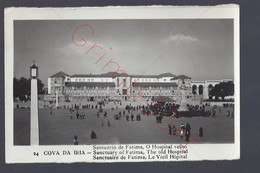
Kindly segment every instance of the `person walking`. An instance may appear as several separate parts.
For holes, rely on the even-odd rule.
[[[172,128],[170,124],[168,126],[170,136],[172,133]]]
[[[230,111],[227,111],[227,112],[226,116],[229,117],[230,117]]]
[[[93,131],[91,133],[91,139],[96,139],[97,137],[96,133]]]
[[[203,137],[203,128],[201,126],[199,129],[199,136],[202,137]]]
[[[163,116],[161,115],[159,115],[159,123],[162,123]]]
[[[78,145],[79,144],[79,140],[77,136],[75,134],[74,136],[74,140],[73,138],[74,145]]]
[[[174,124],[173,123],[172,128],[173,135],[177,135],[176,134],[175,131],[176,133],[176,128]]]
[[[185,133],[185,137],[186,137],[185,141],[189,141],[190,134],[190,130],[186,130]]]
[[[79,113],[77,111],[76,116],[77,120],[79,117]]]
[[[131,121],[134,121],[134,116],[132,112],[131,117]]]
[[[183,122],[180,127],[181,131],[180,129],[180,136],[182,140],[184,135],[185,129],[185,125],[184,127]]]
[[[187,123],[186,126],[186,131],[190,131],[191,128],[189,123]]]

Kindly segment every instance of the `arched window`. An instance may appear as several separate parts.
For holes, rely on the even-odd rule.
[[[203,95],[203,86],[201,85],[199,85],[199,95]]]
[[[197,94],[197,87],[198,86],[194,85],[192,87],[192,92],[194,95]]]

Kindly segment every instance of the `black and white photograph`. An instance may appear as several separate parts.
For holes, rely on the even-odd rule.
[[[26,160],[27,155],[17,157],[8,155],[10,161],[25,162],[46,162],[55,162],[56,159],[62,162],[84,161],[91,162],[158,161],[239,159],[239,62],[238,7],[232,6],[203,7],[190,7],[176,8],[172,7],[106,8],[102,10],[98,8],[64,9],[55,8],[35,9],[19,9],[11,8],[7,16],[6,30],[12,27],[6,34],[6,67],[6,88],[8,97],[6,101],[6,149],[14,149],[13,154],[20,149],[33,148]],[[54,156],[52,160],[46,160],[48,156]],[[36,14],[29,18],[27,14]],[[24,154],[29,151],[23,150]]]

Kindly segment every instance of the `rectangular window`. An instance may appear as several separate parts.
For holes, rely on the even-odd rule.
[[[126,79],[124,79],[124,87],[126,87]]]

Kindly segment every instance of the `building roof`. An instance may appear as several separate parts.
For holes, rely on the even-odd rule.
[[[157,75],[129,75],[133,78],[159,78],[159,76]]]
[[[173,78],[177,76],[175,75],[174,75],[171,73],[164,73],[157,76],[162,77],[173,77]]]
[[[90,87],[115,87],[115,83],[113,82],[66,82],[65,85],[67,87],[85,87],[83,86]]]
[[[136,82],[136,84],[137,84],[141,87],[178,87],[178,85],[174,82],[148,82],[142,83]]]
[[[129,75],[134,78],[140,78],[138,77],[143,78],[155,78],[170,77],[176,77],[176,75],[174,75],[171,73],[162,73],[164,74],[156,75]]]
[[[185,75],[179,75],[175,77],[170,80],[183,79],[190,79],[192,78]]]
[[[112,71],[110,77],[113,77],[113,78],[118,77],[129,77],[131,76],[125,73],[114,73]],[[112,76],[112,75],[113,75],[114,76]]]
[[[176,75],[174,75],[171,73],[165,73],[158,75],[131,75],[125,73],[107,72],[109,73],[101,74],[75,74],[71,76],[74,77],[91,77],[89,78],[93,77],[96,78],[111,77],[115,78],[116,77],[127,77],[127,76],[128,75],[128,77],[136,78],[153,78],[170,77],[176,77]]]
[[[71,76],[67,74],[61,71],[49,77],[60,77]]]
[[[75,74],[71,76],[73,77],[90,77],[91,78],[92,77],[97,78],[112,77],[112,75],[116,72],[107,72],[109,73],[101,74],[90,74],[92,73],[88,74]]]

